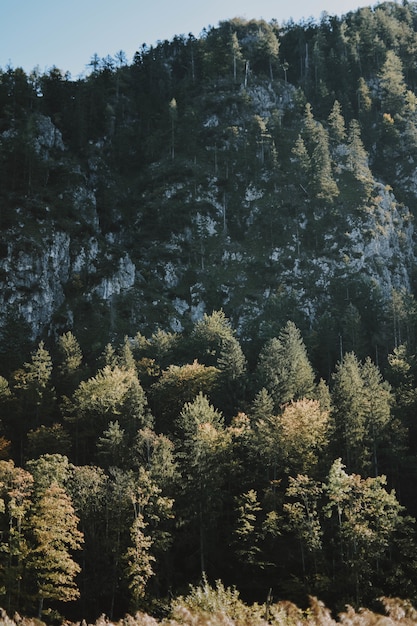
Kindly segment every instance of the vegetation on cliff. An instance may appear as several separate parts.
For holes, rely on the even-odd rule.
[[[49,619],[95,619],[103,613],[113,618],[142,609],[170,623],[205,623],[207,607],[198,605],[197,598],[221,598],[239,608],[239,615],[215,608],[210,619],[225,623],[314,623],[315,615],[332,624],[331,616],[317,601],[307,610],[308,596],[318,597],[338,615],[348,605],[375,608],[376,598],[398,596],[417,602],[415,515],[417,386],[414,216],[416,195],[417,123],[417,4],[403,0],[298,25],[234,19],[207,30],[198,39],[190,35],[140,49],[129,66],[123,56],[92,59],[90,76],[74,82],[55,68],[43,74],[7,68],[0,73],[0,603],[10,616],[16,611]],[[386,624],[415,619],[412,607],[396,603]],[[349,609],[341,621],[384,619]],[[180,596],[178,612],[170,613],[171,599]]]

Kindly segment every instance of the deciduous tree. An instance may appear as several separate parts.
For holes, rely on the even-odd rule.
[[[72,553],[80,549],[83,542],[83,535],[78,529],[79,520],[74,511],[70,498],[61,486],[54,482],[39,494],[33,505],[26,523],[29,532],[30,544],[26,565],[36,584],[36,596],[38,600],[38,617],[41,619],[44,601],[57,601],[66,602],[74,600],[80,595],[75,579],[80,570],[80,566],[74,561]]]

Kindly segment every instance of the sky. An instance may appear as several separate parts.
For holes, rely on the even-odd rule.
[[[150,45],[178,35],[191,33],[197,38],[204,28],[217,25],[220,21],[238,17],[249,19],[276,19],[280,24],[291,19],[297,22],[304,18],[319,18],[324,10],[331,15],[342,15],[359,7],[374,6],[379,2],[362,0],[210,0],[203,2],[195,0],[85,0],[0,0],[0,69],[22,67],[28,74],[37,66],[43,74],[54,66],[65,72],[69,72],[73,80],[90,72],[88,64],[95,53],[100,57],[113,56],[121,50],[125,52],[129,63],[144,43]]]

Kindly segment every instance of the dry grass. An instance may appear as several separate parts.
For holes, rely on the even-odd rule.
[[[159,621],[146,613],[138,612],[134,616],[128,615],[117,622],[112,622],[103,615],[92,626],[409,626],[417,624],[417,611],[410,602],[394,598],[380,598],[386,615],[376,613],[366,609],[355,610],[349,606],[335,620],[331,615],[330,610],[321,602],[315,598],[310,598],[310,606],[305,612],[290,602],[282,601],[267,607],[259,605],[247,606],[239,600],[235,591],[230,592],[220,587],[220,602],[227,600],[225,608],[214,607],[212,613],[204,608],[192,605],[192,594],[174,605],[171,617]],[[21,617],[17,614],[12,619],[0,608],[0,626],[45,626],[40,620]],[[65,622],[66,626],[88,626],[84,621],[76,624]],[[213,597],[210,597],[209,604],[213,604]]]

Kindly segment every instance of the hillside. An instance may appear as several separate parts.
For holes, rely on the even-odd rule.
[[[142,331],[186,329],[205,312],[223,308],[244,340],[272,335],[290,316],[303,330],[332,337],[331,364],[339,355],[339,336],[353,349],[347,328],[354,321],[366,344],[363,353],[387,354],[396,341],[392,333],[392,293],[413,294],[415,260],[413,220],[415,201],[416,116],[415,77],[412,55],[416,40],[416,4],[383,3],[374,10],[364,9],[340,19],[328,16],[319,23],[282,25],[234,20],[210,29],[201,39],[179,37],[139,51],[130,66],[121,58],[93,59],[89,78],[71,82],[54,67],[46,75],[25,75],[19,68],[2,71],[0,88],[1,180],[1,324],[20,315],[29,325],[32,340],[76,327],[83,345],[104,345],[110,337]]]
[[[236,19],[208,28],[199,38],[179,36],[139,50],[130,65],[123,56],[90,59],[90,76],[74,81],[54,67],[44,74],[9,67],[0,71],[0,501],[0,606],[50,620],[88,618],[146,610],[162,620],[174,598],[202,579],[237,587],[247,603],[286,600],[306,608],[309,595],[320,597],[337,615],[347,604],[371,607],[382,596],[399,596],[416,604],[415,486],[417,478],[416,242],[414,223],[417,204],[417,3],[404,0],[297,24]]]

